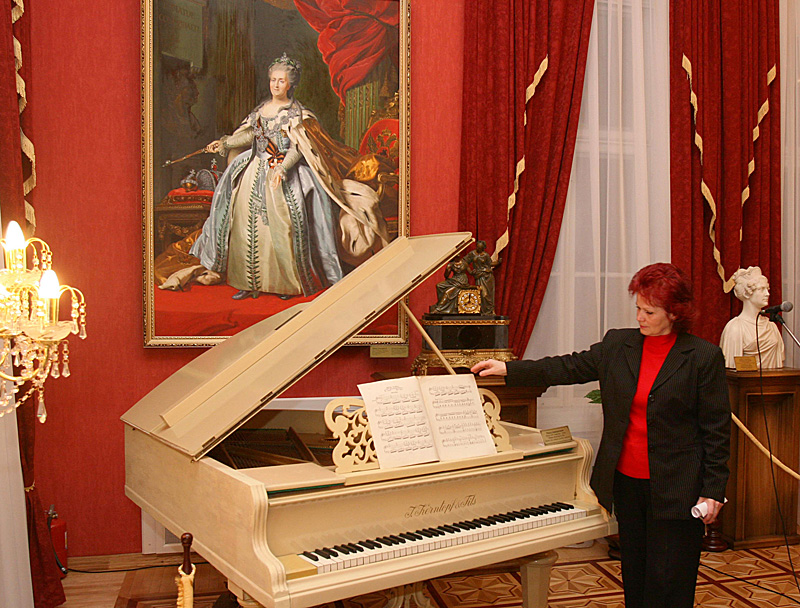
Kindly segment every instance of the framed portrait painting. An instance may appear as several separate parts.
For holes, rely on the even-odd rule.
[[[309,302],[409,228],[409,0],[142,0],[142,146],[144,294],[144,341],[146,346],[209,346],[295,304]],[[350,341],[354,344],[401,343],[407,340],[407,320],[396,306]]]

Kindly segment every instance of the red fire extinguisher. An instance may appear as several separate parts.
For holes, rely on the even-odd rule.
[[[51,536],[51,541],[53,546],[56,563],[61,572],[61,578],[65,577],[68,571],[67,564],[67,532],[66,523],[62,520],[58,519],[58,515],[52,504],[47,512],[47,523]]]

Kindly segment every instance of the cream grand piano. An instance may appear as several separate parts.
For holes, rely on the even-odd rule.
[[[271,410],[269,402],[472,242],[469,233],[399,238],[309,304],[291,308],[244,331],[204,353],[155,388],[124,415],[126,438],[126,495],[173,533],[192,532],[195,549],[228,579],[229,586],[244,607],[303,608],[383,589],[407,587],[407,595],[393,594],[395,606],[413,596],[422,605],[419,581],[451,573],[531,556],[522,563],[523,592],[527,607],[545,606],[550,567],[555,548],[615,533],[617,525],[599,506],[587,483],[593,453],[583,439],[545,449],[537,430],[499,422],[496,401],[487,393],[485,406],[498,449],[496,456],[381,470],[364,435],[367,422],[357,400],[333,401],[324,413]]]

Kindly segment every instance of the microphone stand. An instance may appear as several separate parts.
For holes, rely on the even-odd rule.
[[[798,339],[786,324],[780,313],[778,312],[763,314],[765,313],[758,313],[768,317],[770,321],[777,323],[781,327],[785,328],[788,333],[791,337],[797,347],[800,348],[800,342]]]

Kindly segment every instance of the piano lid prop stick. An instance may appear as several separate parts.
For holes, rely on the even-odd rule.
[[[193,539],[192,533],[184,533],[181,537],[181,543],[183,546],[183,563],[178,569],[178,575],[175,580],[178,588],[177,608],[194,608],[193,597],[193,584],[196,570],[196,566],[191,563],[190,558],[190,550]]]
[[[449,373],[453,375],[457,375],[455,371],[435,344],[431,338],[407,306],[402,299],[399,303],[413,323],[420,332],[422,336],[442,362]]]

